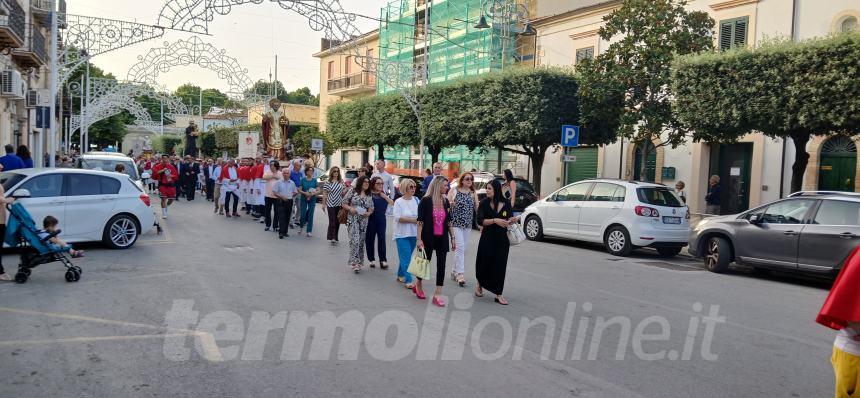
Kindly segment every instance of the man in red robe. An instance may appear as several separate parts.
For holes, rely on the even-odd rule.
[[[831,362],[834,368],[836,388],[835,398],[860,397],[860,334],[860,289],[860,247],[857,247],[845,262],[816,320],[819,323],[837,331]]]
[[[247,159],[245,158],[240,160],[240,165],[238,169],[238,173],[240,181],[240,192],[239,196],[244,210],[246,214],[250,214],[250,208],[248,205],[249,190],[250,170],[250,166]]]
[[[176,197],[176,189],[175,185],[178,180],[179,174],[177,169],[170,163],[170,159],[168,155],[162,155],[161,162],[153,167],[153,179],[159,182],[158,189],[161,200],[162,214],[162,219],[167,219],[168,208],[173,202]]]

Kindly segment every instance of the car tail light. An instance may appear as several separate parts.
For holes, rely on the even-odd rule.
[[[644,206],[636,206],[635,208],[635,212],[638,216],[649,217],[659,217],[659,213],[657,209],[652,208]]]
[[[690,220],[691,218],[691,212],[689,208],[690,207],[686,208],[686,212],[685,219]]]
[[[150,207],[151,205],[150,197],[147,194],[143,193],[142,193],[139,198],[147,207]]]

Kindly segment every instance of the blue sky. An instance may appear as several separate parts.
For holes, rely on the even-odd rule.
[[[316,94],[319,90],[319,60],[311,56],[319,50],[321,34],[310,29],[306,18],[294,12],[281,9],[277,4],[266,1],[262,4],[249,4],[235,7],[227,16],[217,15],[209,27],[211,36],[200,36],[203,41],[210,43],[235,58],[248,70],[248,74],[253,81],[261,79],[268,80],[270,71],[274,72],[274,55],[279,54],[278,77],[289,90],[306,86]],[[154,25],[166,0],[68,0],[67,13],[131,21]],[[98,56],[92,60],[95,64],[123,80],[139,55],[145,54],[150,48],[163,46],[165,41],[171,42],[193,36],[189,33],[168,31],[165,36]],[[191,83],[225,90],[228,86],[211,71],[190,66],[174,68],[160,77],[161,83],[172,89],[184,83]],[[384,0],[340,0],[345,11],[377,17]],[[363,31],[376,28],[378,23],[365,19],[357,19],[356,24]]]

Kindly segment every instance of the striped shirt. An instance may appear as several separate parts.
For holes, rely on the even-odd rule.
[[[326,182],[323,187],[323,190],[326,194],[326,207],[340,207],[343,202],[343,193],[345,189],[345,185],[341,182]]]

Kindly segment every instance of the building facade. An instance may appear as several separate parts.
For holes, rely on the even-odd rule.
[[[2,78],[0,94],[0,146],[9,145],[28,145],[37,165],[41,165],[43,161],[43,153],[48,149],[48,139],[46,129],[37,127],[36,106],[49,105],[50,63],[49,52],[50,44],[51,10],[56,3],[52,0],[0,0],[0,46],[5,51],[0,51],[0,68],[2,68]],[[65,10],[65,1],[61,1],[60,9]]]
[[[623,140],[601,147],[572,148],[548,157],[543,169],[544,195],[566,184],[586,178],[598,177],[647,180],[670,185],[683,180],[687,186],[688,202],[693,212],[702,213],[705,208],[704,199],[709,175],[720,175],[723,190],[722,209],[724,214],[734,213],[786,196],[789,192],[791,168],[794,161],[793,144],[788,140],[772,139],[753,132],[733,144],[689,142],[677,148],[659,146],[659,142],[634,145]],[[855,0],[832,0],[824,2],[813,0],[694,0],[687,6],[691,10],[707,12],[716,22],[714,38],[716,48],[727,48],[733,45],[755,46],[767,38],[782,37],[800,40],[826,36],[832,33],[856,29],[860,15],[860,4]],[[597,36],[604,17],[621,4],[619,0],[607,1],[579,1],[567,10],[542,18],[533,24],[538,31],[536,65],[575,66],[581,59],[597,56],[611,44]],[[860,180],[856,147],[858,139],[846,137],[814,137],[807,148],[811,156],[804,180],[804,189],[860,190]],[[563,162],[563,154],[574,155],[576,162]],[[642,145],[650,145],[647,157],[642,157]],[[646,166],[645,176],[640,175],[642,161]],[[553,0],[547,0],[547,8],[553,4]]]

